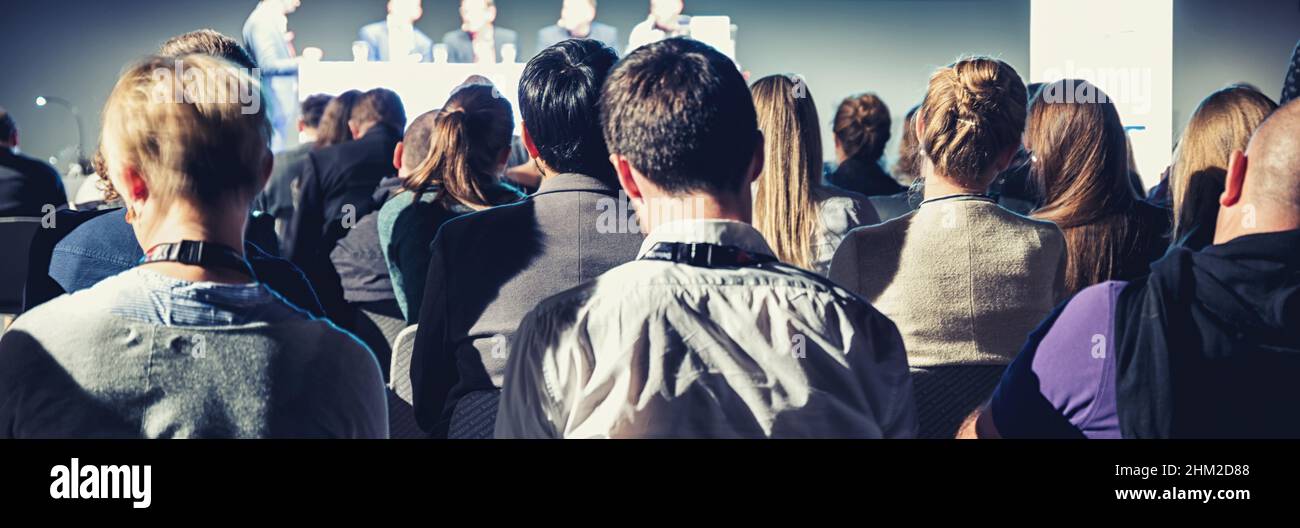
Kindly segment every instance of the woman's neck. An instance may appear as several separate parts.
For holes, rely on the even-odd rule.
[[[932,170],[926,170],[924,173],[924,191],[923,196],[925,200],[930,200],[947,196],[968,194],[969,195],[977,195],[986,194],[988,190],[987,186],[979,187],[975,187],[958,184],[951,178],[937,173]]]
[[[198,241],[223,245],[234,251],[240,256],[244,256],[244,231],[248,215],[226,214],[227,218],[210,218],[200,215],[191,207],[178,204],[169,209],[163,217],[153,223],[156,227],[150,233],[142,234],[140,242],[146,251],[160,244],[175,243],[183,241]],[[252,277],[230,270],[203,267],[175,262],[158,262],[141,265],[141,267],[175,279],[191,282],[209,282],[225,284],[246,284],[256,280]]]

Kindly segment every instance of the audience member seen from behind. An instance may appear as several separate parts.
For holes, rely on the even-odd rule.
[[[443,223],[459,215],[517,201],[523,197],[517,190],[502,183],[501,178],[510,154],[514,125],[513,111],[509,102],[498,94],[495,87],[485,84],[467,84],[457,89],[443,106],[433,123],[428,156],[401,183],[401,189],[384,205],[379,217],[381,237],[387,240],[384,250],[392,275],[395,289],[408,322],[418,322],[430,256],[430,244]]]
[[[333,98],[324,109],[317,132],[317,137],[313,144],[312,150],[319,150],[351,141],[354,139],[349,123],[353,109],[365,93],[357,90],[349,90]]]
[[[1085,289],[1036,332],[1004,376],[989,405],[970,420],[960,436],[986,438],[1300,438],[1300,423],[1288,418],[1300,404],[1300,394],[1291,389],[1300,373],[1300,334],[1294,330],[1300,318],[1300,139],[1300,103],[1292,103],[1273,113],[1254,133],[1245,152],[1233,151],[1224,179],[1212,244],[1200,250],[1177,246],[1152,266],[1151,275],[1131,282],[1108,282]]]
[[[1249,85],[1238,84],[1217,91],[1202,101],[1192,115],[1184,130],[1175,153],[1168,184],[1174,213],[1174,242],[1197,251],[1213,242],[1219,209],[1219,199],[1223,192],[1229,161],[1234,150],[1245,150],[1252,134],[1278,106],[1269,97]]]
[[[1026,118],[1025,86],[1011,67],[995,58],[968,58],[937,71],[931,78],[926,98],[916,117],[916,131],[924,161],[925,198],[917,211],[880,225],[856,229],[843,242],[832,265],[831,278],[871,302],[896,323],[905,340],[911,367],[1005,365],[1011,361],[1025,337],[1062,298],[1066,258],[1064,238],[1059,228],[1049,222],[1028,219],[1006,210],[987,196],[988,187],[1019,149]]]
[[[543,176],[538,193],[517,204],[498,207],[445,223],[433,244],[412,365],[416,417],[426,429],[455,438],[491,436],[507,357],[501,352],[527,312],[549,297],[577,286],[635,258],[643,238],[637,228],[625,195],[621,195],[600,124],[599,105],[601,87],[617,59],[613,50],[594,40],[566,40],[534,56],[523,72],[519,99],[524,141]]]
[[[672,38],[637,49],[616,66],[605,84],[601,105],[605,136],[618,177],[648,233],[637,260],[614,269],[595,280],[544,301],[524,319],[511,343],[495,436],[515,438],[818,437],[895,438],[915,435],[911,385],[902,343],[892,323],[859,298],[814,274],[778,263],[762,235],[750,225],[753,183],[763,169],[763,139],[745,81],[732,60],[699,41]]]
[[[758,80],[751,88],[758,117],[759,128],[764,132],[764,170],[756,184],[753,223],[783,262],[827,276],[836,249],[846,234],[856,227],[878,223],[876,212],[865,196],[823,184],[821,180],[822,158],[821,127],[813,97],[805,83],[796,77],[775,75]]]
[[[68,200],[60,175],[55,168],[44,162],[19,153],[19,131],[15,120],[4,108],[0,108],[0,217],[40,217],[54,210],[67,208]]]
[[[907,190],[882,168],[881,162],[886,146],[890,139],[892,124],[889,109],[875,94],[866,93],[846,98],[840,105],[832,122],[838,166],[828,177],[829,184],[870,197],[894,195]]]
[[[322,116],[332,97],[319,94],[309,97],[302,102],[298,126],[300,142],[298,146],[276,154],[272,175],[265,188],[254,201],[254,210],[270,215],[275,219],[276,233],[282,243],[286,238],[288,226],[291,222],[299,191],[299,179],[305,159],[314,148]],[[286,251],[287,247],[280,247],[280,252]]]
[[[1033,213],[1033,217],[1055,223],[1064,232],[1068,256],[1064,292],[1068,297],[1089,286],[1111,280],[1130,280],[1147,274],[1150,263],[1162,256],[1169,245],[1171,218],[1169,211],[1149,204],[1140,198],[1131,185],[1127,137],[1117,109],[1105,93],[1085,81],[1070,79],[1047,84],[1030,104],[1024,144],[1032,154],[1031,179],[1044,204]]]
[[[6,436],[46,438],[264,438],[268,437],[381,438],[388,436],[385,396],[379,370],[369,351],[350,336],[292,306],[257,280],[244,256],[243,234],[252,199],[271,174],[270,127],[265,108],[254,111],[231,96],[160,104],[147,94],[169,93],[172,82],[214,82],[209,86],[259,86],[258,81],[222,59],[192,54],[183,59],[190,74],[181,80],[153,75],[170,67],[174,58],[153,57],[128,69],[109,97],[103,113],[102,149],[109,179],[127,204],[128,216],[140,245],[149,248],[149,261],[76,294],[61,297],[24,314],[0,342],[0,410]]]
[[[107,278],[123,272],[136,265],[144,254],[126,218],[126,209],[119,209],[83,222],[53,244],[48,275],[64,293],[74,293],[88,288]],[[245,237],[245,254],[259,280],[300,308],[318,316],[325,314],[314,290],[300,269],[288,261],[272,255],[275,251],[274,228],[264,229],[266,225],[250,218]],[[192,54],[206,55],[223,59],[249,70],[256,67],[249,55],[234,39],[210,30],[199,30],[173,37],[164,43],[159,52],[175,61]],[[105,190],[108,201],[118,201],[119,197],[107,180],[102,153],[95,155],[96,172],[100,177],[96,183]]]
[[[354,140],[311,152],[304,163],[300,198],[291,227],[293,238],[288,257],[306,273],[314,286],[330,318],[343,326],[351,325],[352,314],[345,301],[341,279],[330,258],[335,245],[363,218],[381,205],[374,196],[383,179],[393,174],[393,156],[406,124],[405,110],[399,97],[390,90],[379,88],[365,92],[352,111],[347,124]]]

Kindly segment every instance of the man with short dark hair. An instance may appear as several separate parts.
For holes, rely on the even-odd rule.
[[[451,437],[491,437],[505,359],[499,348],[529,310],[547,297],[576,286],[634,258],[643,238],[637,231],[603,231],[599,224],[602,214],[622,215],[614,224],[629,224],[626,196],[620,196],[599,120],[599,100],[602,84],[618,58],[613,50],[594,40],[568,40],[546,49],[530,61],[520,79],[519,97],[524,143],[543,176],[538,192],[524,201],[468,215],[444,224],[434,242],[424,291],[412,370],[416,417],[426,430]]]
[[[315,288],[327,312],[336,323],[347,326],[351,316],[345,302],[339,277],[330,260],[330,254],[338,241],[366,215],[378,208],[374,195],[381,181],[394,173],[393,154],[406,126],[406,115],[401,99],[391,90],[378,88],[366,92],[352,110],[349,125],[355,140],[311,152],[304,163],[299,198],[290,228],[292,239],[287,257],[303,269]]]
[[[288,247],[286,242],[292,239],[288,232],[296,202],[296,198],[300,184],[299,180],[306,158],[314,148],[317,131],[325,108],[332,99],[329,95],[318,94],[307,97],[302,103],[298,126],[300,142],[298,146],[275,154],[272,174],[263,192],[258,195],[253,204],[253,209],[270,215],[275,218],[275,230],[281,244],[278,250],[282,253],[287,251]]]
[[[705,44],[687,39],[667,39],[635,50],[612,71],[602,94],[602,123],[613,166],[647,233],[636,260],[543,302],[524,318],[511,342],[495,436],[509,438],[836,437],[891,438],[915,436],[916,427],[906,355],[896,326],[862,299],[818,276],[777,262],[763,236],[751,226],[752,184],[763,169],[763,139],[747,84],[731,59]]]
[[[15,120],[4,108],[0,108],[0,217],[36,217],[51,212],[47,205],[57,209],[67,208],[68,200],[61,178],[56,169],[45,162],[18,153],[19,139],[18,127]]]
[[[1108,282],[1083,290],[1039,327],[1004,375],[989,404],[969,419],[959,436],[973,438],[1300,438],[1300,421],[1293,419],[1300,397],[1294,386],[1300,371],[1300,195],[1300,102],[1294,102],[1275,111],[1255,132],[1245,152],[1232,153],[1219,204],[1214,244],[1198,251],[1178,246],[1152,265],[1150,276],[1131,282]]]

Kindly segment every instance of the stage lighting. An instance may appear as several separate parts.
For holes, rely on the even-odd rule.
[[[47,102],[46,98],[42,96],[38,96],[35,102],[38,107],[42,107],[46,106]]]

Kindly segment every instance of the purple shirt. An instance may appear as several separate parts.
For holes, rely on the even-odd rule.
[[[1127,283],[1117,281],[1100,284],[1083,290],[1031,335],[1029,343],[1008,368],[993,396],[990,406],[993,420],[1000,435],[1006,438],[1102,438],[1113,439],[1121,437],[1116,407],[1114,336],[1117,299]]]

